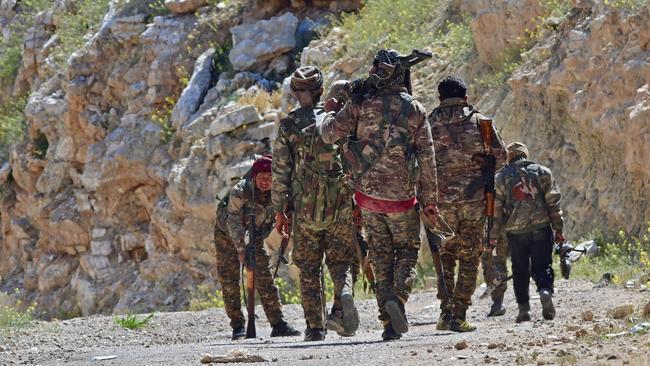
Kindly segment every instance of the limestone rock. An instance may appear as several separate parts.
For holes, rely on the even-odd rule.
[[[290,12],[288,12],[281,16],[274,17],[268,20],[261,20],[252,24],[245,24],[233,27],[231,30],[233,37],[233,47],[229,56],[232,65],[235,70],[250,70],[260,66],[278,56],[293,49],[296,44],[295,35],[295,31],[298,24],[298,18]]]
[[[614,319],[622,319],[626,318],[634,313],[636,307],[632,304],[626,304],[624,305],[620,305],[613,308],[608,311],[608,316]]]
[[[255,106],[250,105],[246,105],[220,117],[210,125],[209,132],[210,136],[215,136],[232,131],[239,127],[250,124],[261,122],[261,118]]]
[[[64,287],[69,281],[71,273],[76,267],[76,265],[71,258],[67,259],[60,259],[52,261],[41,270],[38,276],[38,290],[43,293],[45,293],[58,288]]]
[[[199,8],[208,4],[208,0],[165,0],[165,5],[172,13],[177,14],[182,14],[189,13],[193,12]]]
[[[454,346],[454,348],[458,350],[463,350],[467,348],[468,346],[468,345],[467,341],[463,340],[459,342],[457,342]]]
[[[209,88],[212,78],[212,74],[211,70],[213,61],[214,49],[209,49],[198,58],[195,64],[193,73],[188,85],[183,91],[173,110],[171,118],[172,126],[179,130],[199,108]]]

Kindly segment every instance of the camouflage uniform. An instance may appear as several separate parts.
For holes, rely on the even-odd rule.
[[[263,241],[269,234],[272,228],[274,216],[270,192],[261,193],[251,179],[242,179],[232,188],[227,209],[227,218],[218,221],[215,227],[215,243],[217,254],[217,271],[222,288],[225,307],[227,314],[231,320],[230,324],[234,329],[244,325],[244,316],[241,310],[240,277],[240,266],[237,253],[246,249],[246,243],[244,237],[250,226],[250,213],[254,212],[256,220],[256,267],[255,272],[256,288],[266,315],[271,325],[275,326],[283,322],[282,307],[279,298],[278,288],[274,283],[272,274],[269,267],[269,256],[264,248]],[[255,197],[253,202],[253,188]]]
[[[281,121],[278,136],[274,144],[274,150],[272,198],[276,212],[284,212],[287,207],[293,207],[293,232],[294,244],[293,257],[300,270],[302,304],[308,327],[321,330],[324,326],[324,311],[325,301],[322,297],[321,277],[323,256],[334,285],[334,299],[333,312],[342,309],[341,296],[343,291],[352,291],[352,277],[350,268],[357,262],[354,245],[353,224],[350,203],[352,198],[345,192],[345,179],[338,146],[324,143],[314,128],[315,118],[321,118],[325,115],[320,105],[315,108],[309,107],[298,108]]]
[[[471,304],[471,297],[475,290],[478,272],[479,259],[483,251],[484,219],[485,205],[482,185],[475,192],[466,194],[466,188],[473,182],[481,178],[481,163],[476,161],[484,155],[483,142],[478,125],[478,120],[484,118],[466,102],[464,98],[446,98],[431,114],[428,119],[434,138],[440,199],[439,209],[441,214],[447,221],[456,235],[444,243],[440,251],[447,289],[450,297],[449,302],[444,298],[442,289],[438,287],[438,294],[443,312],[451,313],[458,319],[465,320],[466,311]],[[497,137],[493,142],[493,150],[497,163],[497,168],[505,162],[505,148],[495,128],[494,132]],[[456,261],[458,261],[458,279],[454,281]]]
[[[508,276],[507,259],[509,254],[507,242],[504,235],[500,235],[492,238],[497,239],[496,250],[495,254],[492,257],[492,269],[490,270],[485,256],[481,256],[481,264],[485,281],[488,285],[492,283],[495,278],[504,278]],[[491,297],[494,302],[500,302],[504,297],[507,287],[507,282],[503,282],[491,292]]]
[[[519,304],[528,304],[528,290],[529,278],[532,274],[539,290],[546,289],[552,293],[553,289],[552,249],[553,243],[551,229],[556,232],[563,230],[562,210],[560,206],[561,194],[551,172],[548,168],[521,157],[510,161],[508,165],[498,172],[495,178],[495,224],[491,233],[497,238],[506,233],[512,257],[513,279],[516,297]],[[533,273],[529,273],[529,266]]]
[[[421,192],[417,192],[424,205],[437,202],[437,195],[435,159],[430,128],[426,122],[426,114],[423,106],[407,94],[404,87],[396,86],[389,90],[368,96],[358,103],[349,102],[337,113],[326,118],[321,127],[321,134],[326,142],[344,141],[350,134],[356,132],[356,141],[363,145],[384,145],[384,150],[373,165],[355,182],[355,194],[383,201],[406,202],[410,200],[414,202],[416,182],[412,169],[409,169],[408,157],[413,154],[420,167]],[[419,235],[420,221],[414,205],[398,212],[384,213],[370,210],[361,205],[365,229],[368,236],[369,256],[375,275],[380,318],[386,326],[390,319],[384,304],[395,295],[404,303],[408,300],[415,277],[415,269],[420,243]]]

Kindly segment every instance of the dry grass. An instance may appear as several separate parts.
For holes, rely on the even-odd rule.
[[[238,104],[243,105],[252,105],[256,107],[259,113],[264,113],[276,109],[280,109],[281,97],[281,91],[274,91],[271,93],[262,90],[251,93],[247,93],[241,96],[238,100]]]

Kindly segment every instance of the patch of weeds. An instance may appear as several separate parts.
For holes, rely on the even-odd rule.
[[[477,85],[481,87],[488,88],[497,88],[503,86],[507,80],[512,74],[515,70],[521,66],[522,62],[519,56],[515,58],[502,64],[501,67],[489,73],[477,78],[474,80]]]
[[[20,67],[22,58],[22,44],[27,30],[33,26],[35,21],[35,15],[51,6],[52,2],[49,0],[21,0],[16,7],[17,14],[11,22],[3,31],[9,36],[0,38],[0,79],[7,81],[11,84],[16,76]]]
[[[119,316],[115,316],[114,320],[117,324],[126,329],[135,330],[143,327],[153,318],[154,314],[150,314],[141,319],[135,314],[129,312],[125,315]]]
[[[0,105],[0,161],[8,160],[9,155],[9,151],[14,144],[22,142],[24,138],[26,129],[26,123],[24,115],[24,110],[27,103],[27,98],[25,97],[14,99],[10,99]]]
[[[171,12],[165,5],[165,1],[163,0],[153,0],[155,1],[151,1],[148,5],[150,11],[149,14],[154,17],[157,16],[165,16],[171,14]]]
[[[161,143],[166,144],[170,142],[174,136],[176,131],[172,124],[171,118],[174,106],[175,106],[176,100],[171,97],[167,97],[161,107],[153,112],[150,118],[155,123],[162,128],[161,139]]]
[[[224,303],[223,294],[221,290],[213,289],[206,285],[199,285],[196,291],[191,292],[190,294],[189,311],[198,311],[215,308],[224,308]]]
[[[59,14],[59,20],[56,31],[60,45],[53,51],[53,58],[56,63],[64,67],[70,55],[77,50],[83,47],[90,36],[96,32],[101,24],[103,19],[109,8],[109,0],[79,0],[71,6]]]
[[[37,303],[25,304],[20,300],[15,300],[5,293],[0,293],[0,329],[11,328],[23,328],[29,326],[34,319]],[[15,297],[19,297],[19,290],[15,288]]]
[[[649,221],[647,232],[640,237],[627,234],[621,230],[617,233],[616,237],[608,240],[603,238],[596,234],[595,240],[599,248],[599,253],[595,256],[584,256],[578,261],[573,264],[571,274],[572,278],[586,279],[595,282],[600,280],[606,272],[613,275],[612,282],[618,285],[622,285],[631,280],[644,285],[650,285],[650,223]]]
[[[279,276],[275,281],[275,282],[278,287],[280,295],[280,299],[282,304],[301,304],[301,298],[299,284],[291,284]]]
[[[436,55],[441,57],[446,61],[452,63],[460,63],[467,60],[474,48],[474,41],[472,32],[470,27],[471,17],[465,16],[461,22],[457,23],[448,21],[442,29],[437,34],[433,47],[436,51]]]
[[[281,99],[282,95],[280,91],[274,91],[269,93],[264,90],[258,90],[253,93],[246,93],[241,96],[237,101],[238,104],[243,105],[254,105],[259,113],[263,113],[271,110],[280,108]]]
[[[648,4],[648,0],[604,0],[604,4],[612,7],[630,11],[638,11],[644,6]]]

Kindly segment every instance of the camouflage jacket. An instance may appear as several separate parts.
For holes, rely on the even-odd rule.
[[[279,131],[273,147],[273,174],[272,197],[274,207],[277,212],[284,211],[286,207],[292,207],[299,218],[322,224],[320,228],[326,227],[335,220],[338,209],[349,204],[349,196],[345,191],[345,179],[342,163],[337,144],[325,143],[317,133],[315,126],[316,120],[321,120],[326,116],[320,104],[313,108],[309,107],[299,108],[291,112],[288,117],[280,121]]]
[[[328,114],[321,127],[321,135],[326,142],[334,142],[343,141],[356,134],[356,142],[385,146],[382,153],[373,165],[361,177],[355,184],[355,189],[368,196],[382,200],[397,201],[407,200],[414,197],[418,186],[418,198],[422,200],[421,204],[437,203],[437,186],[435,156],[430,128],[426,121],[426,113],[423,106],[406,93],[405,87],[396,89],[379,95],[369,97],[358,104],[349,101],[337,114]],[[419,169],[419,180],[411,171],[407,160],[409,153],[413,153]],[[383,122],[398,120],[403,113],[407,122],[402,125]],[[401,137],[406,135],[406,141]]]
[[[260,243],[270,234],[274,221],[274,215],[273,208],[271,204],[271,196],[270,192],[260,192],[252,181],[247,179],[241,179],[231,190],[227,209],[228,215],[226,222],[227,231],[238,251],[244,251],[246,246],[245,235],[249,230],[251,214],[255,213],[256,240],[256,244]]]
[[[484,154],[483,141],[478,125],[478,120],[486,118],[479,113],[462,98],[449,98],[442,101],[439,107],[433,110],[428,119],[434,138],[434,143],[438,176],[438,186],[441,203],[457,203],[484,200],[484,191],[482,186],[474,192],[466,192],[466,188],[473,182],[482,178],[481,164],[480,160]],[[495,127],[494,129],[493,152],[495,156],[497,170],[505,164],[506,156],[505,146]]]
[[[491,234],[494,238],[502,232],[516,234],[523,233],[544,227],[550,224],[555,231],[562,230],[563,226],[562,210],[560,206],[561,194],[551,172],[548,168],[524,159],[519,159],[511,162],[498,172],[495,179],[495,210],[494,225]]]

